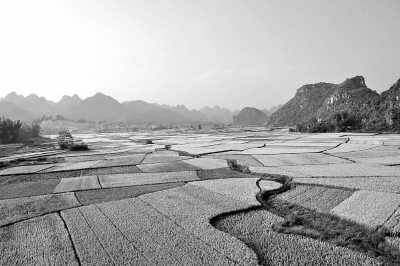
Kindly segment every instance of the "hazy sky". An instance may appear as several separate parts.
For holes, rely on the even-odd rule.
[[[365,76],[367,84],[370,88],[380,91],[387,89],[400,77],[400,0],[303,0],[284,1],[252,0],[145,0],[141,1],[129,0],[64,0],[26,0],[0,0],[0,97],[13,90],[24,95],[35,93],[55,101],[65,94],[78,94],[82,97],[90,96],[99,91],[112,96],[121,101],[138,99],[167,104],[184,104],[191,108],[196,108],[206,105],[219,105],[234,109],[249,106],[264,108],[287,101],[301,85],[320,81],[341,82],[347,77],[360,74]]]

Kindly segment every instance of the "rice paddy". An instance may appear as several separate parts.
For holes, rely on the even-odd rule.
[[[24,154],[0,157],[2,162],[14,161],[20,158],[46,158],[40,163],[28,165],[8,164],[0,169],[0,265],[42,264],[87,265],[133,264],[137,265],[178,264],[201,265],[373,265],[398,263],[400,226],[399,168],[390,164],[400,159],[399,138],[395,135],[347,134],[293,134],[282,130],[266,131],[262,128],[249,131],[238,129],[216,131],[188,132],[160,131],[119,134],[87,134],[82,136],[92,149],[80,152],[56,152]],[[266,204],[261,197],[262,193],[275,196]]]

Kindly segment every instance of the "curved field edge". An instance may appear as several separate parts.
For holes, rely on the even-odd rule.
[[[390,233],[382,229],[371,229],[367,227],[339,217],[331,214],[319,212],[302,206],[279,199],[277,195],[293,188],[292,179],[285,176],[273,176],[259,175],[260,178],[257,184],[262,180],[272,180],[280,183],[284,186],[278,189],[266,191],[261,190],[257,195],[257,199],[262,206],[254,207],[220,214],[210,219],[210,224],[220,230],[233,236],[244,243],[255,252],[261,265],[268,265],[275,263],[276,257],[273,262],[268,256],[267,248],[272,247],[260,241],[260,236],[273,233],[279,235],[294,236],[307,239],[317,243],[317,246],[321,244],[332,246],[326,248],[328,254],[336,253],[330,251],[331,247],[353,252],[352,256],[359,257],[357,254],[361,254],[363,258],[351,263],[358,263],[361,261],[365,264],[370,264],[381,263],[398,265],[400,262],[400,250],[385,240]],[[248,225],[254,216],[258,216],[258,224],[253,224],[252,227],[260,227],[255,230]],[[336,254],[342,257],[337,257],[338,260],[342,260],[343,255]],[[323,258],[326,254],[320,254]],[[315,261],[315,263],[321,263],[321,261]],[[370,258],[373,261],[367,262]]]

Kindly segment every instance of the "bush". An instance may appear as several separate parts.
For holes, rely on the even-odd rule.
[[[22,126],[22,125],[21,121],[17,120],[18,121],[13,121],[9,119],[4,118],[0,118],[0,142],[4,144],[10,143],[14,143],[18,141],[20,136],[20,130]]]
[[[392,126],[394,130],[399,131],[400,131],[400,108],[396,107],[397,108],[393,108],[390,113],[391,114]]]
[[[36,123],[30,124],[24,124],[19,120],[14,121],[10,119],[2,117],[4,118],[0,118],[0,143],[5,144],[21,142],[25,142],[40,135],[40,125]]]
[[[326,120],[319,120],[314,117],[307,121],[296,125],[296,130],[300,132],[316,133],[337,132],[341,132],[362,129],[362,119],[357,116],[344,111],[345,112],[339,112],[332,115]]]
[[[322,133],[331,131],[331,126],[325,121],[319,121],[314,117],[310,119],[310,120],[300,124],[296,125],[296,130],[300,132],[307,132],[311,133],[322,132]]]
[[[343,112],[339,112],[334,114],[329,118],[328,123],[332,129],[333,127],[335,132],[341,132],[351,130],[356,130],[361,128],[361,119],[355,115],[344,111]]]

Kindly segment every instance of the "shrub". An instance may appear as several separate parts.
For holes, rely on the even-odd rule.
[[[20,142],[25,142],[40,135],[40,125],[36,123],[30,124],[24,124],[19,120],[14,121],[10,119],[2,117],[4,118],[0,118],[0,143],[4,144]]]
[[[392,122],[392,126],[394,130],[399,131],[400,131],[400,108],[398,107],[394,108],[390,111],[390,113]]]
[[[341,132],[351,130],[356,130],[361,128],[361,119],[355,115],[347,112],[348,111],[342,111],[344,112],[339,112],[332,115],[328,120],[328,123],[332,129],[333,127],[335,132]]]
[[[335,132],[340,132],[352,130],[357,130],[362,128],[362,119],[358,116],[352,114],[345,111],[339,112],[332,115],[326,120],[318,120],[317,118],[313,117],[309,120],[300,124],[296,125],[296,130],[300,132],[318,133]]]

